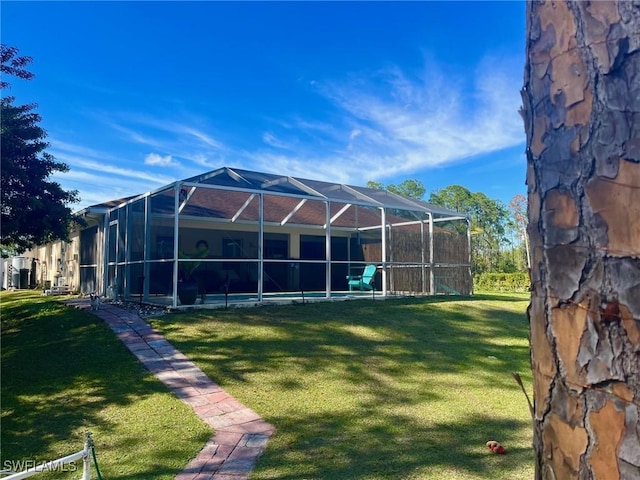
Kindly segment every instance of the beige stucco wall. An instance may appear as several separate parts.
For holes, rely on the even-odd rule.
[[[79,230],[75,230],[71,234],[68,242],[58,241],[52,243],[37,247],[24,253],[22,256],[32,259],[36,259],[36,284],[43,289],[46,282],[51,282],[51,285],[68,285],[72,291],[77,291],[79,287]]]

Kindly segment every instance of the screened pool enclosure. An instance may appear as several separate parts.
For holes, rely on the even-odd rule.
[[[317,296],[325,298],[344,296],[454,294],[469,295],[472,291],[468,220],[462,214],[381,190],[228,168],[221,168],[124,201],[116,206],[103,205],[89,208],[82,213],[95,222],[80,234],[80,286],[83,291],[98,289],[108,296],[174,306],[244,301],[260,303],[275,297]],[[361,274],[367,265],[376,265],[371,291],[349,290],[347,277]]]

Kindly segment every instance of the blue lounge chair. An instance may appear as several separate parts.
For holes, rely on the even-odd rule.
[[[367,265],[363,271],[362,275],[354,276],[347,276],[348,283],[349,287],[349,291],[353,291],[354,288],[363,291],[369,291],[374,289],[373,283],[376,272],[376,265]]]

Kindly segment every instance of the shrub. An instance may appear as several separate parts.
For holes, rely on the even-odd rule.
[[[530,290],[530,280],[527,272],[517,272],[515,273],[483,273],[474,275],[474,290],[505,292],[526,292]]]

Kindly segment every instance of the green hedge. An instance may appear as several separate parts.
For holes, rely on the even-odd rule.
[[[474,275],[474,290],[505,292],[529,292],[530,284],[529,274],[526,272],[518,272],[516,273],[484,273]]]

